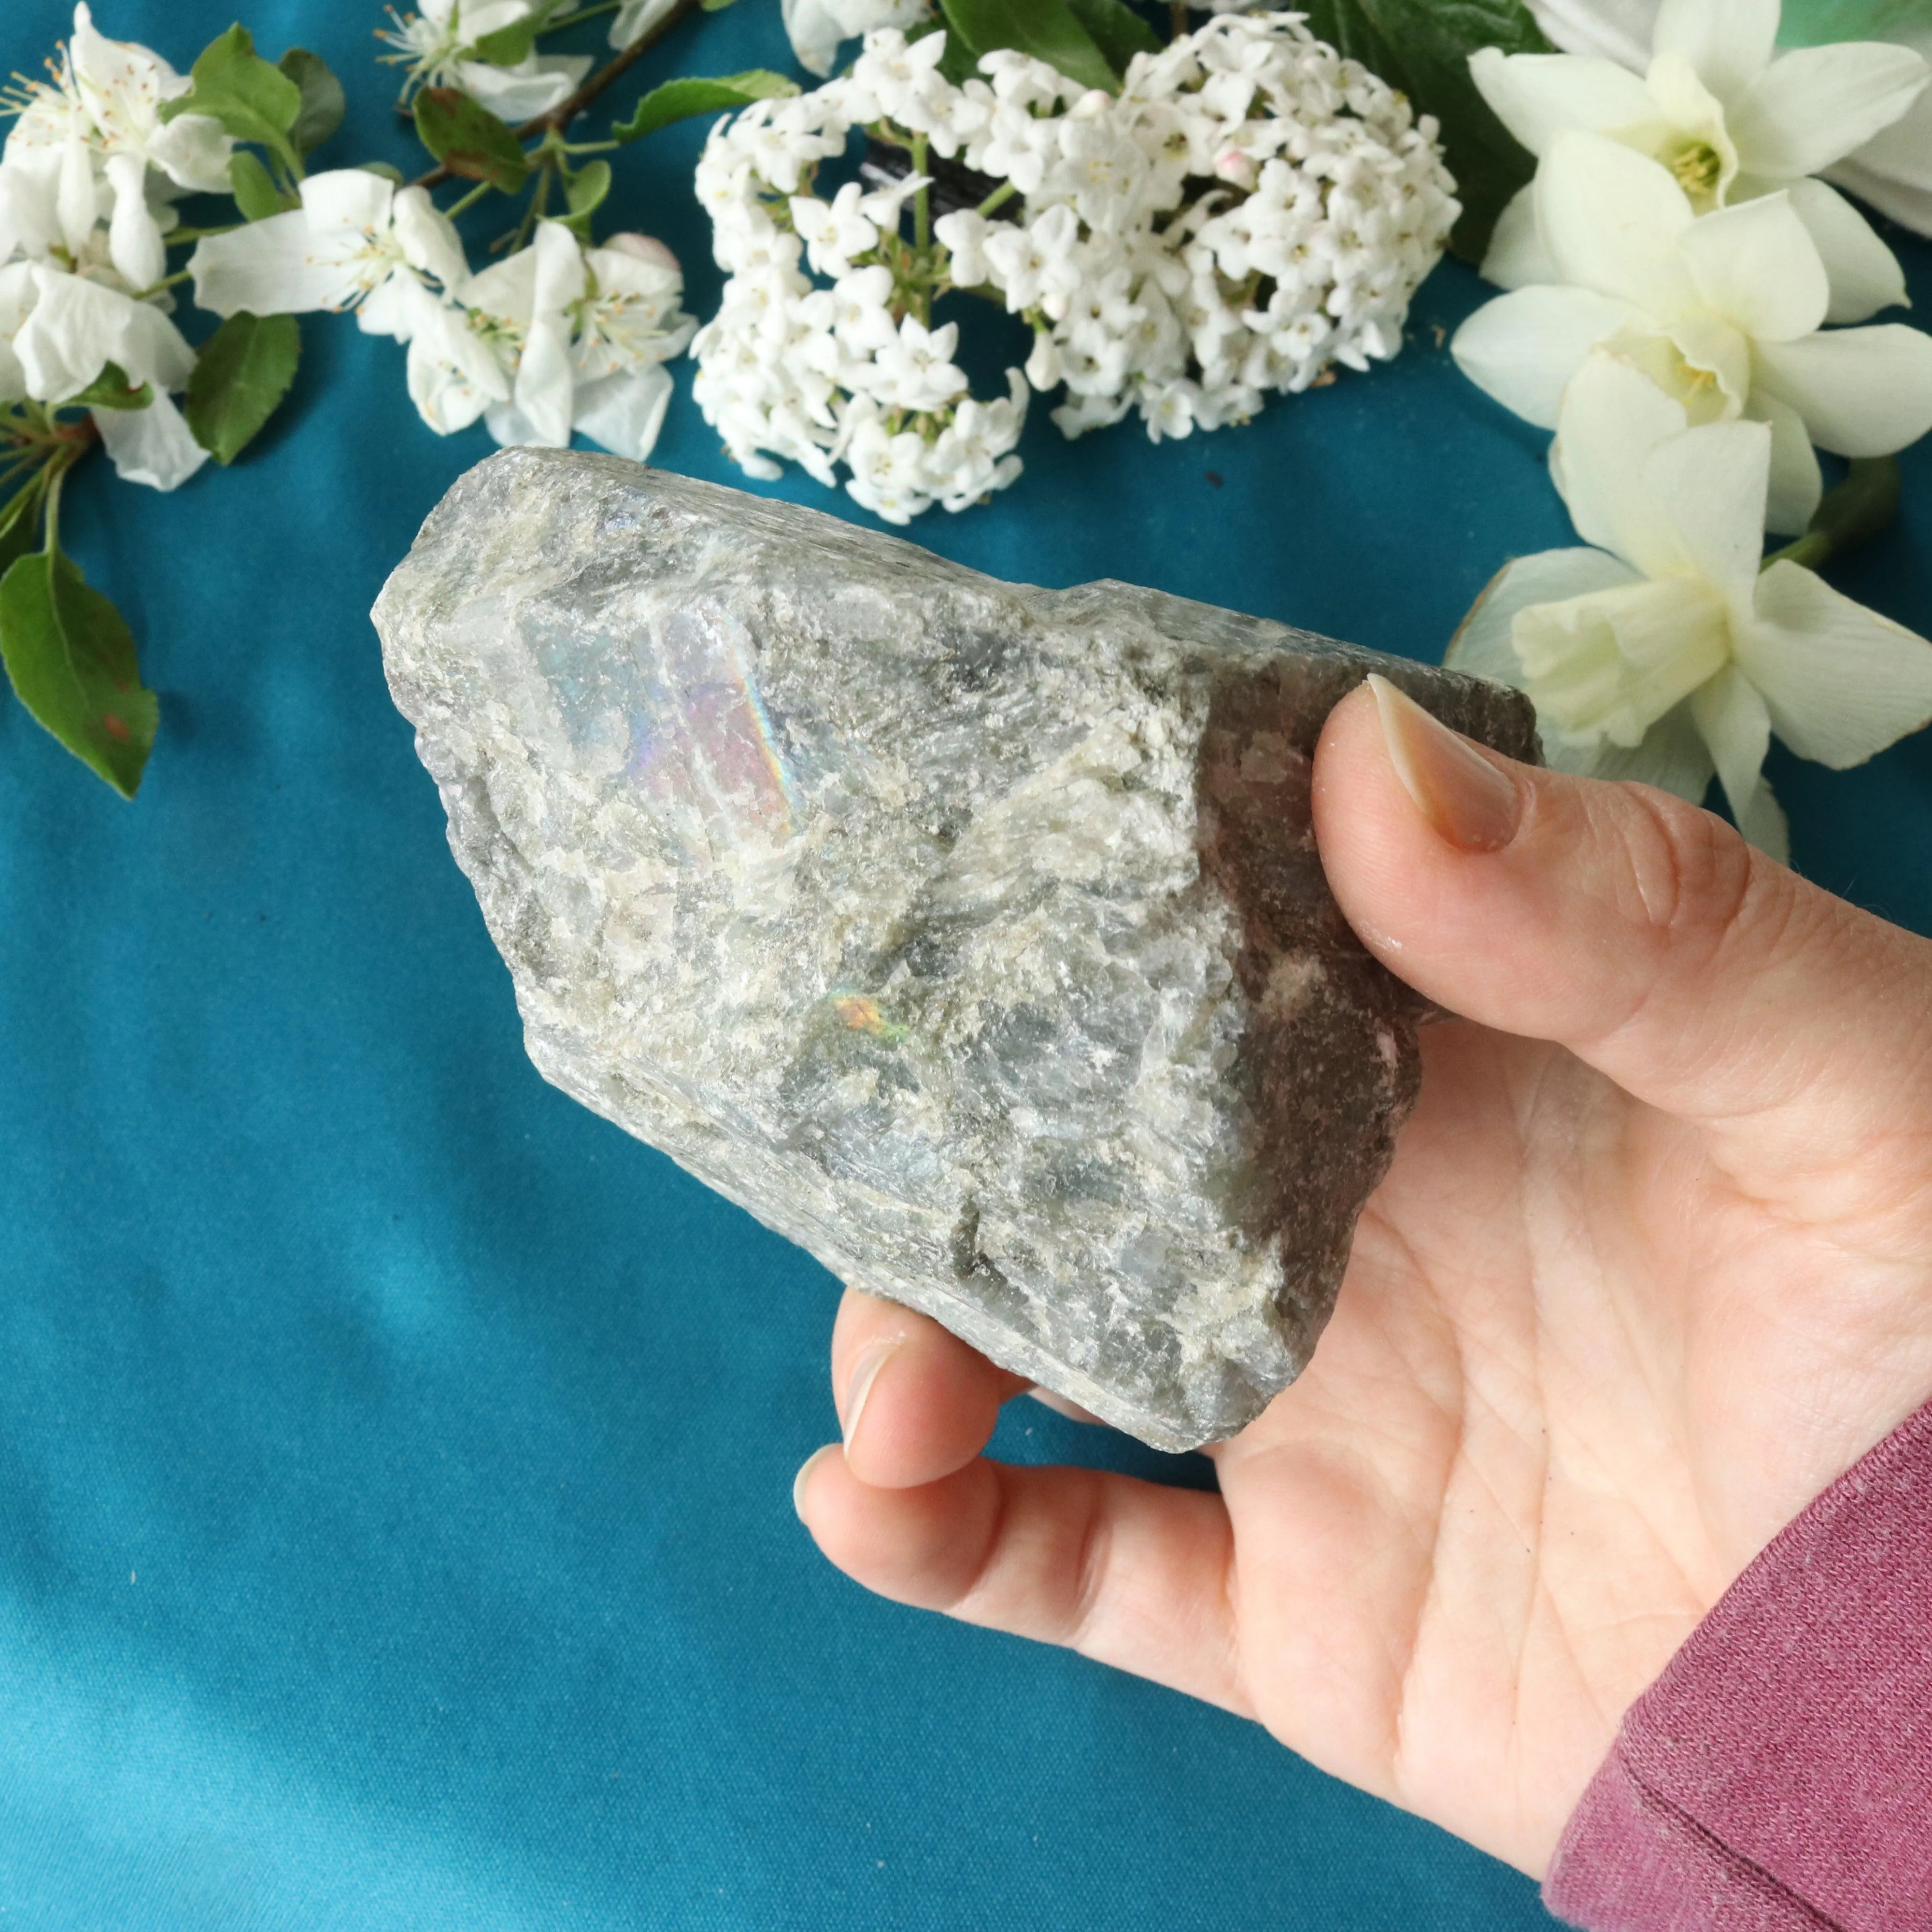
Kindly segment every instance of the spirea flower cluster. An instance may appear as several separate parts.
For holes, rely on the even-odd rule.
[[[1066,392],[1053,418],[1069,436],[1138,412],[1155,439],[1245,421],[1272,394],[1300,392],[1336,364],[1360,370],[1396,352],[1413,290],[1436,261],[1458,212],[1429,122],[1372,75],[1311,37],[1297,15],[1226,16],[1130,64],[1120,96],[1085,89],[1044,63],[1010,51],[986,56],[980,74],[956,86],[940,71],[944,36],[874,32],[849,75],[798,100],[758,103],[715,131],[699,170],[699,195],[713,218],[716,257],[730,275],[719,314],[695,339],[697,399],[737,460],[754,476],[776,476],[776,458],[796,460],[829,484],[843,461],[856,500],[898,523],[938,502],[956,510],[1012,480],[1028,390]],[[827,198],[814,190],[820,168],[842,155],[855,126],[910,150],[916,169],[935,154],[997,184],[982,205],[926,223],[923,174],[868,194],[850,182]],[[1003,399],[975,400],[954,361],[958,322],[933,326],[932,302],[954,289],[986,295],[1033,326],[1034,348]]]

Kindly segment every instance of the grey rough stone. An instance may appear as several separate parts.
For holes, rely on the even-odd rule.
[[[1462,730],[1533,758],[1532,713],[1517,694],[1148,590],[1103,582],[1056,592],[1002,583],[826,516],[594,454],[514,450],[473,469],[436,509],[375,608],[391,686],[447,806],[451,842],[512,974],[532,1058],[544,1075],[808,1250],[846,1282],[925,1310],[994,1359],[1163,1449],[1186,1448],[1237,1431],[1305,1365],[1334,1302],[1357,1214],[1385,1167],[1418,1082],[1417,998],[1372,961],[1342,922],[1323,880],[1309,823],[1310,756],[1331,704],[1377,668]]]

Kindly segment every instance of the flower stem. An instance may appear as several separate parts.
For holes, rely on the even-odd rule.
[[[1865,543],[1882,532],[1894,519],[1900,498],[1900,472],[1895,457],[1852,459],[1846,478],[1824,496],[1808,527],[1797,539],[1766,556],[1762,568],[1780,561],[1790,561],[1816,571],[1833,556]]]
[[[140,292],[134,298],[138,301],[146,301],[163,291],[190,280],[191,270],[184,267]]]
[[[929,248],[931,242],[931,219],[928,187],[922,186],[916,192],[914,207],[915,246],[922,252]],[[913,172],[922,175],[926,171],[928,150],[928,139],[922,133],[914,136],[911,149]]]
[[[1170,13],[1172,38],[1177,40],[1184,36],[1190,30],[1186,0],[1171,0]]]
[[[679,0],[670,12],[601,69],[592,74],[574,92],[553,109],[526,122],[514,130],[519,141],[560,130],[611,86],[675,26],[699,8],[702,0]],[[452,178],[452,170],[441,164],[417,178],[414,185],[432,188]]]
[[[492,190],[493,184],[486,181],[478,184],[443,212],[447,218],[453,219],[462,214]]]
[[[1008,180],[989,194],[980,203],[976,212],[982,218],[988,215],[1001,206],[1018,192],[1016,184]]]

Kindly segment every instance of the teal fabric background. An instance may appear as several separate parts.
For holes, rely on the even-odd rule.
[[[509,982],[446,848],[440,807],[386,692],[368,608],[438,495],[490,446],[481,430],[441,442],[410,411],[396,346],[314,317],[292,406],[244,462],[162,498],[87,465],[64,520],[86,570],[127,611],[162,700],[164,730],[140,802],[125,806],[4,701],[0,706],[0,1924],[40,1932],[554,1932],[554,1928],[911,1932],[1084,1926],[1123,1932],[1502,1932],[1547,1924],[1528,1880],[1305,1766],[1252,1726],[1072,1658],[871,1600],[820,1562],[788,1504],[796,1464],[836,1430],[823,1363],[837,1285],[802,1255],[538,1079],[523,1054]],[[998,575],[1056,585],[1116,574],[1428,658],[1506,556],[1572,540],[1531,434],[1456,376],[1441,343],[1480,291],[1452,266],[1423,291],[1412,346],[1390,367],[1272,409],[1252,428],[1155,448],[1129,426],[1070,448],[1037,412],[1022,483],[987,509],[923,520],[917,540]],[[1932,928],[1932,741],[1840,776],[1775,760],[1804,869],[1893,917]],[[267,0],[248,16],[266,49],[312,46],[348,81],[352,119],[322,160],[414,160],[370,38],[374,6]],[[700,130],[684,127],[624,154],[614,208],[678,248],[701,314],[718,288],[688,183]],[[1918,453],[1904,524],[1838,580],[1899,619],[1932,628],[1932,462]],[[750,0],[682,31],[646,74],[784,64],[776,0]],[[1205,1465],[1156,1458],[1021,1402],[997,1441],[1009,1456],[1100,1459],[1199,1482]],[[231,17],[231,0],[104,0],[100,24],[187,63]],[[66,22],[54,0],[14,0],[0,22],[0,68],[34,69]],[[734,482],[679,370],[662,463]],[[856,516],[850,502],[794,478],[780,492]]]

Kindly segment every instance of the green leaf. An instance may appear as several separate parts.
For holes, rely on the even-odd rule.
[[[239,212],[250,223],[271,217],[298,205],[297,198],[286,196],[275,184],[259,158],[247,148],[238,148],[232,154],[228,170],[232,192]]]
[[[57,550],[35,551],[16,558],[0,580],[0,655],[18,698],[36,721],[127,799],[136,795],[159,718],[157,699],[140,682],[135,644],[128,626],[112,602],[88,586],[78,566]]]
[[[1310,29],[1408,95],[1418,110],[1437,118],[1446,161],[1465,211],[1452,236],[1451,247],[1466,260],[1480,260],[1502,206],[1533,174],[1534,163],[1489,108],[1468,74],[1468,56],[1480,46],[1497,46],[1506,53],[1549,52],[1550,46],[1521,0],[1310,0],[1306,13]]]
[[[707,13],[722,11],[735,3],[735,0],[700,0],[700,10]]]
[[[152,405],[154,393],[152,385],[145,381],[136,385],[117,364],[109,361],[94,382],[79,393],[63,400],[58,406],[63,408],[100,408],[130,412],[142,410]]]
[[[166,121],[186,112],[212,116],[235,138],[268,146],[298,171],[300,160],[289,135],[302,107],[302,91],[297,82],[254,53],[251,34],[238,23],[211,43],[194,63],[189,92],[162,104],[160,117]]]
[[[940,0],[949,27],[976,56],[1008,47],[1046,61],[1062,73],[1088,87],[1118,92],[1121,79],[1066,0]]]
[[[528,57],[532,51],[536,34],[544,22],[544,12],[540,9],[523,18],[470,42],[467,52],[475,58],[488,64],[512,67]]]
[[[1149,24],[1122,0],[1066,0],[1070,8],[1112,67],[1122,74],[1136,52],[1157,52],[1163,44]]]
[[[197,442],[224,466],[232,462],[269,419],[286,394],[296,374],[300,356],[299,326],[294,315],[257,316],[241,310],[230,316],[202,346],[189,381],[184,409],[187,422]]]
[[[696,116],[738,110],[761,99],[797,94],[798,85],[784,76],[768,70],[754,70],[720,78],[686,77],[664,83],[641,98],[629,120],[614,125],[611,134],[620,142],[633,142],[671,124]]]
[[[571,224],[584,238],[587,238],[589,218],[607,197],[611,184],[612,172],[609,163],[601,158],[592,160],[568,179],[565,187]]]
[[[462,91],[452,88],[424,88],[416,94],[413,112],[418,136],[437,160],[458,176],[488,183],[507,194],[521,188],[530,170],[528,160],[511,128]]]
[[[1798,46],[1870,40],[1925,32],[1932,27],[1932,0],[1784,0],[1778,38],[1780,46]]]
[[[290,48],[278,64],[279,70],[297,85],[301,103],[289,132],[292,144],[304,157],[323,144],[340,127],[346,108],[342,84],[322,58],[302,47]]]

